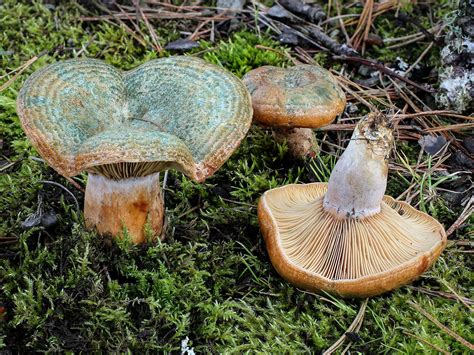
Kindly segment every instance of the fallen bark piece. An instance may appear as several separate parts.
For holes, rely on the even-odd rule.
[[[361,55],[357,51],[346,44],[341,44],[327,35],[322,30],[315,26],[312,26],[309,31],[310,36],[315,40],[335,54],[343,56],[354,56],[356,57]]]
[[[288,11],[283,7],[277,4],[273,6],[267,11],[267,15],[273,18],[290,21],[292,21],[292,20],[294,16]]]
[[[279,0],[278,2],[285,8],[294,13],[310,21],[310,22],[317,23],[326,18],[326,14],[320,5],[315,3],[313,4],[306,3],[300,0]]]
[[[166,45],[165,49],[171,51],[179,51],[183,52],[186,51],[199,47],[199,43],[196,42],[188,39],[178,39],[178,40],[171,42],[170,42]]]

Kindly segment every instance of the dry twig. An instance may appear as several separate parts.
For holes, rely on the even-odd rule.
[[[451,294],[446,292],[431,290],[426,288],[413,286],[406,286],[409,288],[416,291],[432,296],[440,297],[451,300],[455,301],[459,300],[460,301],[464,304],[469,306],[474,305],[474,300],[473,300],[469,298],[463,297],[456,294]]]
[[[461,226],[474,212],[474,195],[473,197],[472,195],[463,211],[458,218],[453,224],[447,231],[447,236],[449,236]]]
[[[455,339],[463,345],[470,349],[472,351],[474,351],[474,344],[472,344],[450,329],[444,325],[435,318],[415,302],[409,301],[409,304],[413,306],[416,310],[422,314],[427,318],[439,328]]]
[[[382,64],[369,59],[365,59],[360,57],[348,56],[333,56],[332,58],[336,60],[346,61],[351,62],[355,62],[371,67],[380,71],[388,75],[396,78],[421,90],[427,92],[432,93],[435,92],[431,89],[428,89],[398,74],[394,71],[386,67]]]
[[[366,298],[362,303],[360,307],[359,311],[357,315],[352,323],[343,335],[329,348],[325,351],[324,350],[323,355],[326,355],[331,354],[336,350],[343,344],[347,337],[347,335],[345,334],[356,331],[361,328],[360,327],[363,321],[365,313],[365,310],[368,303],[369,298]]]
[[[40,53],[36,55],[31,58],[26,62],[19,67],[15,69],[6,75],[8,75],[13,73],[17,73],[6,82],[0,86],[0,92],[4,91],[6,89],[27,69],[35,62],[40,58],[45,55],[51,52],[49,51],[51,50],[45,50]],[[61,47],[55,47],[54,51],[58,50]]]
[[[431,343],[417,335],[411,333],[405,330],[403,330],[403,333],[407,335],[411,336],[415,338],[421,342],[429,346],[439,352],[446,355],[452,354],[451,353]]]

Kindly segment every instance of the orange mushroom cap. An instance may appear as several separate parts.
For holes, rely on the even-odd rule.
[[[324,126],[332,122],[338,114],[342,112],[346,103],[345,95],[335,79],[330,72],[316,65],[299,65],[289,68],[281,68],[269,66],[261,67],[251,71],[244,76],[243,80],[251,95],[255,121],[268,126],[278,126],[316,128]]]

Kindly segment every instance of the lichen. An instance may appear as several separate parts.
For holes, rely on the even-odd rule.
[[[446,44],[441,51],[441,59],[444,66],[439,75],[440,83],[439,90],[436,96],[437,102],[442,106],[448,109],[453,109],[460,112],[467,111],[471,111],[474,107],[474,70],[471,65],[474,63],[474,43],[473,32],[474,26],[472,18],[474,14],[474,5],[470,1],[462,0],[457,11],[457,16],[450,26],[445,40]]]

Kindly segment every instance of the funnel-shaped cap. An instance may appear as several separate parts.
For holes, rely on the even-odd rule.
[[[244,137],[251,123],[252,111],[249,94],[239,79],[225,70],[196,58],[186,57],[172,57],[151,61],[131,71],[124,73],[101,61],[89,59],[77,59],[60,62],[46,67],[32,75],[25,83],[18,97],[17,109],[25,132],[39,152],[52,167],[64,176],[73,176],[85,170],[116,178],[143,176],[168,168],[176,168],[195,180],[200,181],[213,174],[228,158]]]

